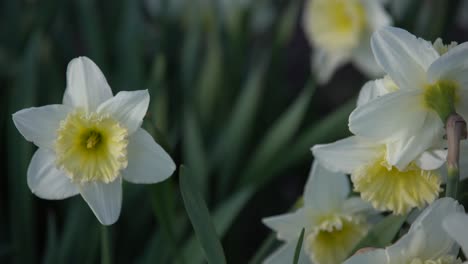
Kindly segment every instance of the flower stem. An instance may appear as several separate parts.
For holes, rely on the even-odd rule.
[[[446,196],[451,198],[457,199],[458,190],[459,174],[459,154],[460,142],[462,139],[466,139],[467,135],[466,121],[462,117],[456,113],[452,113],[447,119],[446,124],[446,131],[448,143],[447,168],[448,172],[448,176],[446,188]]]
[[[109,264],[113,263],[111,261],[110,249],[109,236],[108,227],[101,225],[101,264]]]

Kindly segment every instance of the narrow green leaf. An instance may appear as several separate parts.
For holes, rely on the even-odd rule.
[[[43,263],[48,264],[53,264],[58,263],[58,248],[57,243],[58,245],[57,231],[55,215],[51,212],[49,212],[47,220],[47,242],[43,259]]]
[[[219,207],[214,210],[213,218],[213,222],[217,233],[222,238],[226,233],[228,229],[232,224],[242,209],[252,196],[254,193],[254,188],[243,188],[242,190],[238,191],[229,198],[222,203]],[[196,238],[192,236],[188,241],[182,252],[186,259],[190,259],[192,263],[201,263],[203,259],[200,249],[200,245]]]
[[[407,216],[405,215],[389,215],[375,225],[368,233],[358,244],[352,252],[351,256],[358,250],[362,248],[369,247],[382,248],[387,246],[391,243],[406,220]]]
[[[288,144],[299,128],[312,96],[316,87],[313,81],[308,81],[304,90],[293,103],[274,124],[262,141],[253,156],[242,179],[243,184],[254,181],[257,184],[266,180],[267,177],[271,177],[271,174],[264,174],[265,168],[271,166],[271,161],[281,152],[282,148]]]
[[[293,0],[289,1],[289,5],[280,19],[278,27],[276,43],[279,46],[284,46],[291,37],[295,29],[296,24],[298,15],[302,2],[303,1]]]
[[[277,156],[264,173],[274,175],[290,166],[310,159],[310,148],[316,144],[329,142],[343,137],[349,134],[348,125],[348,120],[349,114],[353,111],[356,106],[356,98],[351,98],[350,100],[333,112],[321,120],[302,130],[300,134],[296,138],[287,151],[287,155]]]
[[[226,263],[226,261],[222,246],[216,233],[215,228],[211,219],[209,211],[198,190],[195,182],[186,171],[185,166],[180,166],[180,188],[185,208],[189,217],[197,237],[201,245],[208,263],[213,264],[221,264]]]
[[[300,234],[300,236],[297,243],[295,250],[294,258],[292,263],[295,264],[297,264],[298,263],[303,241],[305,229],[303,228]]]
[[[255,254],[251,259],[248,264],[260,264],[271,250],[275,244],[276,242],[276,236],[272,233],[270,233],[266,239],[262,242],[262,244],[257,250]]]

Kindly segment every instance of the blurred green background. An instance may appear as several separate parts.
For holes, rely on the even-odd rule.
[[[366,78],[349,65],[340,69],[328,86],[316,86],[309,67],[311,51],[300,26],[303,0],[118,0],[112,1],[74,0],[70,1],[50,0],[9,1],[0,0],[0,158],[0,263],[100,263],[100,225],[84,201],[79,196],[62,201],[45,201],[32,195],[26,183],[26,170],[35,147],[22,138],[11,122],[11,114],[23,108],[60,103],[66,85],[65,76],[67,63],[76,56],[88,56],[101,68],[114,92],[125,90],[148,89],[151,95],[151,103],[144,126],[171,155],[178,165],[186,164],[188,176],[194,179],[208,206],[229,263],[258,263],[277,243],[261,223],[261,218],[287,211],[300,195],[312,160],[309,149],[313,144],[329,142],[348,135],[347,117],[355,105],[355,97]],[[177,172],[169,180],[157,185],[124,185],[124,201],[120,220],[109,228],[111,263],[203,263],[203,253],[195,237],[182,203]],[[429,40],[440,36],[447,40],[466,41],[466,29],[456,24],[461,1],[428,0],[424,1],[408,1],[396,21],[397,25]]]

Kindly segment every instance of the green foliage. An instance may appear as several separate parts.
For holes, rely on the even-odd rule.
[[[292,263],[295,264],[297,264],[299,260],[300,253],[302,249],[302,247],[304,236],[305,229],[303,228],[298,239],[297,244],[295,248],[295,251],[293,261]]]

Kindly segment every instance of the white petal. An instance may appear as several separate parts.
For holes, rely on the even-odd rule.
[[[425,170],[434,170],[439,168],[445,163],[447,155],[447,150],[441,149],[432,149],[434,150],[429,150],[422,153],[415,162],[419,167]]]
[[[276,250],[261,263],[265,264],[279,264],[292,263],[294,258],[295,250],[297,243],[297,239],[296,241],[292,241],[285,244],[280,247]],[[298,263],[301,264],[312,264],[302,249],[300,254]],[[299,238],[299,233],[298,236]]]
[[[407,133],[411,133],[418,130],[423,124],[426,111],[422,106],[420,100],[421,91],[412,91],[400,90],[392,93],[384,95],[356,108],[351,114],[349,118],[349,129],[356,135],[376,140],[395,140]]]
[[[39,148],[33,156],[28,168],[27,175],[27,182],[29,187],[34,194],[40,198],[52,200],[64,199],[75,195],[79,193],[78,189],[71,181],[63,171],[57,169],[55,163],[55,156],[53,152],[45,149]]]
[[[141,125],[143,121],[143,118],[146,114],[149,104],[149,94],[147,90],[140,90],[138,91],[124,91],[120,92],[114,97],[108,100],[98,107],[98,113],[110,114],[114,118],[127,127],[130,135],[137,130]]]
[[[468,42],[465,42],[451,49],[446,53],[436,60],[430,67],[428,71],[428,76],[430,83],[432,83],[442,79],[447,80],[453,80],[457,81],[462,89],[467,89],[468,81],[468,77],[466,73],[468,70]]]
[[[123,172],[124,179],[133,183],[156,183],[164,180],[171,176],[176,168],[175,164],[171,158],[162,147],[157,144],[148,132],[141,128],[130,136],[127,149],[128,159],[128,167]]]
[[[107,184],[99,182],[93,182],[85,184],[80,187],[80,192],[82,196],[89,206],[101,224],[106,225],[110,225],[116,222],[119,217],[121,209],[122,197],[122,178],[120,177],[112,182]]]
[[[303,208],[301,208],[294,212],[265,218],[262,219],[262,222],[277,233],[277,238],[281,240],[288,241],[292,241],[297,240],[301,232],[302,228],[307,228],[309,224],[305,212]]]
[[[381,249],[376,249],[364,253],[358,254],[355,255],[346,260],[343,264],[385,264],[389,263],[387,259],[387,257],[385,253],[385,250]]]
[[[426,235],[430,235],[430,238],[424,239],[420,242],[414,250],[417,251],[421,258],[432,259],[448,254],[452,254],[458,250],[456,243],[451,239],[442,227],[442,220],[448,215],[459,212],[464,212],[463,206],[453,199],[445,197],[437,200],[422,212],[411,226],[408,233],[417,232],[420,228],[424,231]]]
[[[439,56],[436,50],[433,48],[431,43],[418,39],[413,35],[402,29],[391,27],[384,27],[373,34],[371,42],[372,49],[376,60],[386,72],[401,89],[421,89],[426,83],[426,71],[434,60]]]
[[[349,59],[349,55],[334,54],[330,54],[323,50],[316,48],[313,55],[312,60],[312,70],[316,75],[318,83],[323,84],[328,82],[332,76],[336,69],[345,64]]]
[[[39,147],[44,148],[53,149],[53,145],[56,138],[56,131],[60,125],[60,121],[65,119],[70,110],[69,107],[62,105],[46,105],[48,106],[28,108],[21,110],[13,114],[13,122],[25,139],[32,142]]]
[[[418,131],[414,132],[409,131],[397,141],[387,144],[387,154],[386,158],[389,164],[396,166],[398,169],[403,170],[408,166],[408,164],[415,160],[426,151],[443,140],[443,124],[438,116],[434,113],[428,112],[422,126]],[[439,160],[436,164],[431,164],[426,167],[434,167],[437,165],[441,165]]]
[[[385,26],[390,26],[393,22],[391,16],[387,13],[383,6],[382,1],[368,0],[363,0],[362,2],[365,6],[368,25],[369,30],[373,32],[374,31],[379,29]]]
[[[339,210],[350,193],[350,184],[346,175],[340,172],[332,172],[326,169],[318,162],[314,162],[305,187],[304,194],[304,206],[310,208],[316,213],[321,212],[327,213],[333,211]]]
[[[461,247],[466,256],[468,253],[468,215],[460,213],[455,213],[457,214],[452,214],[446,217],[443,221],[443,227],[446,231]]]
[[[369,214],[373,213],[371,214],[379,213],[373,207],[371,203],[364,201],[359,197],[352,197],[343,202],[343,209],[346,213],[351,214],[356,214],[360,213]]]
[[[63,102],[66,105],[83,108],[88,112],[94,112],[101,103],[112,97],[112,92],[103,74],[96,64],[93,61],[86,57],[79,57],[74,59],[68,64],[67,73],[67,88],[64,95]]]
[[[381,153],[383,145],[355,136],[353,136],[340,140],[330,144],[315,145],[312,149],[314,156],[323,166],[330,170],[345,173],[351,173],[358,167],[363,165],[376,158]]]

